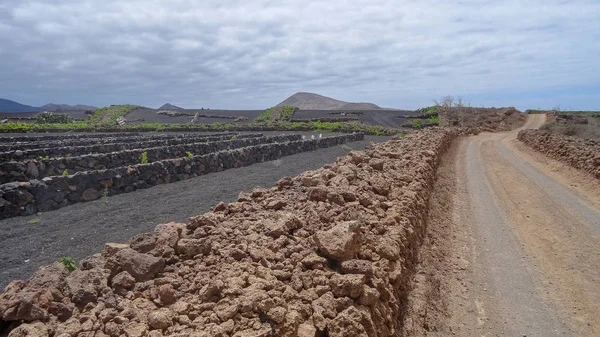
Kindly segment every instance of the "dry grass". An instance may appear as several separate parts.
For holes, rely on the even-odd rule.
[[[554,123],[550,123],[543,126],[541,130],[549,131],[551,132],[568,136],[573,136],[586,139],[590,139],[600,141],[600,126],[589,125],[579,124],[571,124],[567,125]]]
[[[513,129],[523,124],[526,119],[526,115],[511,107],[507,108],[477,108],[465,106],[456,106],[452,107],[440,107],[440,120],[443,125],[474,127],[479,127],[491,131],[503,131]]]

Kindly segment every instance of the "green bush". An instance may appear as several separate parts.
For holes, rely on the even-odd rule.
[[[68,175],[68,171],[66,168],[62,173],[61,175],[64,177],[68,176],[69,174]]]
[[[280,121],[289,122],[293,117],[294,114],[297,109],[296,107],[290,106],[283,106],[282,108]]]
[[[107,126],[116,125],[117,118],[124,116],[133,110],[140,107],[135,105],[112,105],[112,106],[96,109],[93,114],[86,122],[90,125],[100,125]]]
[[[191,152],[187,151],[186,150],[186,154],[188,158],[192,158],[193,156],[193,154]]]
[[[427,115],[437,114],[439,112],[438,110],[438,106],[436,105],[432,106],[431,106],[418,109],[414,112],[416,112]]]
[[[380,126],[375,126],[357,123],[323,122],[315,121],[317,122],[302,122],[259,124],[255,123],[245,124],[218,123],[206,124],[182,124],[152,123],[120,126],[92,125],[85,123],[59,124],[48,124],[44,125],[20,123],[12,124],[0,124],[0,133],[50,132],[68,132],[72,131],[81,132],[138,132],[161,131],[206,131],[210,132],[229,131],[263,131],[267,130],[278,131],[313,131],[336,132],[360,132],[372,135],[393,135],[397,134],[399,130]]]
[[[62,264],[71,272],[77,269],[77,266],[75,260],[69,257],[61,257],[58,261]]]
[[[277,122],[288,122],[292,119],[295,112],[298,108],[291,106],[285,106],[281,107],[274,107],[267,109],[260,115],[255,119],[255,122],[262,123],[270,121],[272,116],[275,109],[281,109],[280,116],[279,120],[274,121]]]
[[[428,118],[427,117],[426,122],[429,124],[436,125],[440,125],[439,117],[437,116],[432,116]]]
[[[141,164],[147,164],[148,162],[148,158],[147,153],[148,152],[144,151],[141,156]]]
[[[260,123],[269,121],[273,112],[274,108],[270,108],[268,109],[267,109],[256,118],[255,121],[256,122]]]
[[[69,124],[74,122],[73,118],[69,115],[64,113],[42,112],[36,115],[36,123],[41,124]]]
[[[423,126],[423,121],[420,119],[414,119],[412,122],[412,127],[417,129],[421,129]]]

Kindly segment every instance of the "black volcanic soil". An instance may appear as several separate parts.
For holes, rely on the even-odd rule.
[[[14,117],[34,117],[40,112],[32,112],[14,113],[0,112],[0,119]],[[67,114],[76,119],[86,119],[90,116],[86,114],[84,110],[79,110],[75,111],[58,111],[54,113],[63,113]]]
[[[338,114],[332,115],[331,112],[340,113],[340,110],[299,110],[294,114],[294,119],[334,118],[355,117],[359,118],[361,122],[370,125],[380,125],[385,127],[398,128],[402,127],[406,120],[403,116],[413,116],[418,114],[413,111],[403,110],[360,110],[364,113],[360,115],[351,115],[343,116]],[[228,123],[243,124],[250,123],[264,111],[262,110],[209,110],[188,109],[176,111],[192,114],[199,112],[206,115],[213,115],[241,117],[245,117],[248,119],[244,121],[235,122],[231,119],[213,118],[200,118],[199,123]],[[192,120],[193,116],[182,116],[172,117],[156,113],[160,110],[145,108],[141,108],[133,111],[126,116],[130,124],[155,123],[188,123]],[[144,118],[146,121],[135,121]]]
[[[332,118],[338,117],[342,118],[345,117],[354,117],[358,118],[360,122],[371,125],[380,125],[385,127],[400,128],[406,120],[403,116],[414,116],[419,114],[415,112],[406,110],[359,110],[364,113],[359,115],[351,114],[345,116],[329,114],[332,112],[338,113],[341,111],[333,110],[300,110],[295,113],[294,119]],[[349,110],[345,112],[357,112]]]
[[[389,137],[366,136],[364,141],[284,157],[278,160],[201,176],[191,179],[84,203],[80,203],[36,216],[8,218],[0,221],[0,289],[13,279],[26,279],[40,266],[48,264],[64,256],[69,256],[77,260],[100,251],[105,242],[124,242],[137,233],[152,231],[157,224],[173,221],[186,221],[191,216],[202,214],[221,201],[230,202],[235,201],[240,191],[250,191],[256,186],[268,187],[273,186],[277,180],[285,176],[295,176],[306,170],[316,169],[346,154],[351,150],[361,150],[372,141],[378,142],[389,139]],[[40,219],[36,224],[32,219]]]
[[[126,118],[130,124],[157,123],[189,123],[193,118],[193,116],[181,116],[173,117],[156,113],[161,110],[145,108],[139,108],[127,114]],[[199,112],[205,115],[230,116],[237,117],[244,117],[249,118],[245,121],[235,122],[231,119],[217,118],[200,118],[199,122],[208,124],[217,122],[222,123],[247,123],[251,122],[263,112],[263,110],[216,110],[186,109],[184,110],[176,110],[176,112],[180,112],[192,114]],[[146,121],[135,121],[143,118]]]

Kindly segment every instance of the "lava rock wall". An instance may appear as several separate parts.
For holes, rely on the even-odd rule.
[[[297,137],[267,137],[269,138],[287,140],[286,142],[262,144],[208,153],[203,155],[163,160],[149,163],[95,171],[82,171],[72,175],[47,177],[40,180],[33,180],[26,182],[13,182],[0,185],[0,218],[28,215],[60,208],[74,203],[93,200],[106,196],[129,192],[162,184],[188,179],[199,175],[276,159],[280,157],[365,139],[363,134],[348,134],[339,136],[317,139],[288,141]],[[237,141],[248,141],[260,138],[251,138]]]
[[[138,149],[192,143],[195,141],[214,141],[226,139],[230,139],[234,135],[226,136],[191,136],[185,137],[169,135],[158,139],[126,139],[122,140],[117,138],[114,142],[104,144],[101,142],[82,146],[74,145],[34,148],[35,149],[16,150],[0,153],[0,161],[6,162],[8,161],[30,159],[38,159],[41,157],[47,157],[51,158],[60,157],[68,157],[86,155],[92,153],[105,153],[123,151],[133,149]],[[261,137],[263,134],[247,134],[236,136],[236,138],[246,138]]]
[[[31,160],[5,162],[0,164],[0,184],[18,181],[26,181],[60,175],[66,170],[69,175],[82,171],[107,169],[140,164],[144,152],[148,163],[163,160],[187,156],[188,152],[195,156],[224,150],[275,142],[283,142],[301,140],[301,135],[292,135],[268,137],[261,137],[261,134],[241,135],[235,139],[223,140],[223,137],[212,137],[196,139],[179,139],[156,143],[176,144],[147,148],[137,148],[148,144],[131,143],[126,146],[134,146],[134,149],[106,153],[88,154],[84,151],[76,150],[87,154],[71,157],[65,157]],[[68,149],[57,149],[56,151],[72,151]]]

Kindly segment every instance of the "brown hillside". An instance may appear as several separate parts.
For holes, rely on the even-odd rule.
[[[285,105],[297,107],[301,110],[378,110],[382,108],[372,103],[354,103],[342,101],[312,93],[302,92],[298,92],[277,105],[278,106],[285,106]]]

